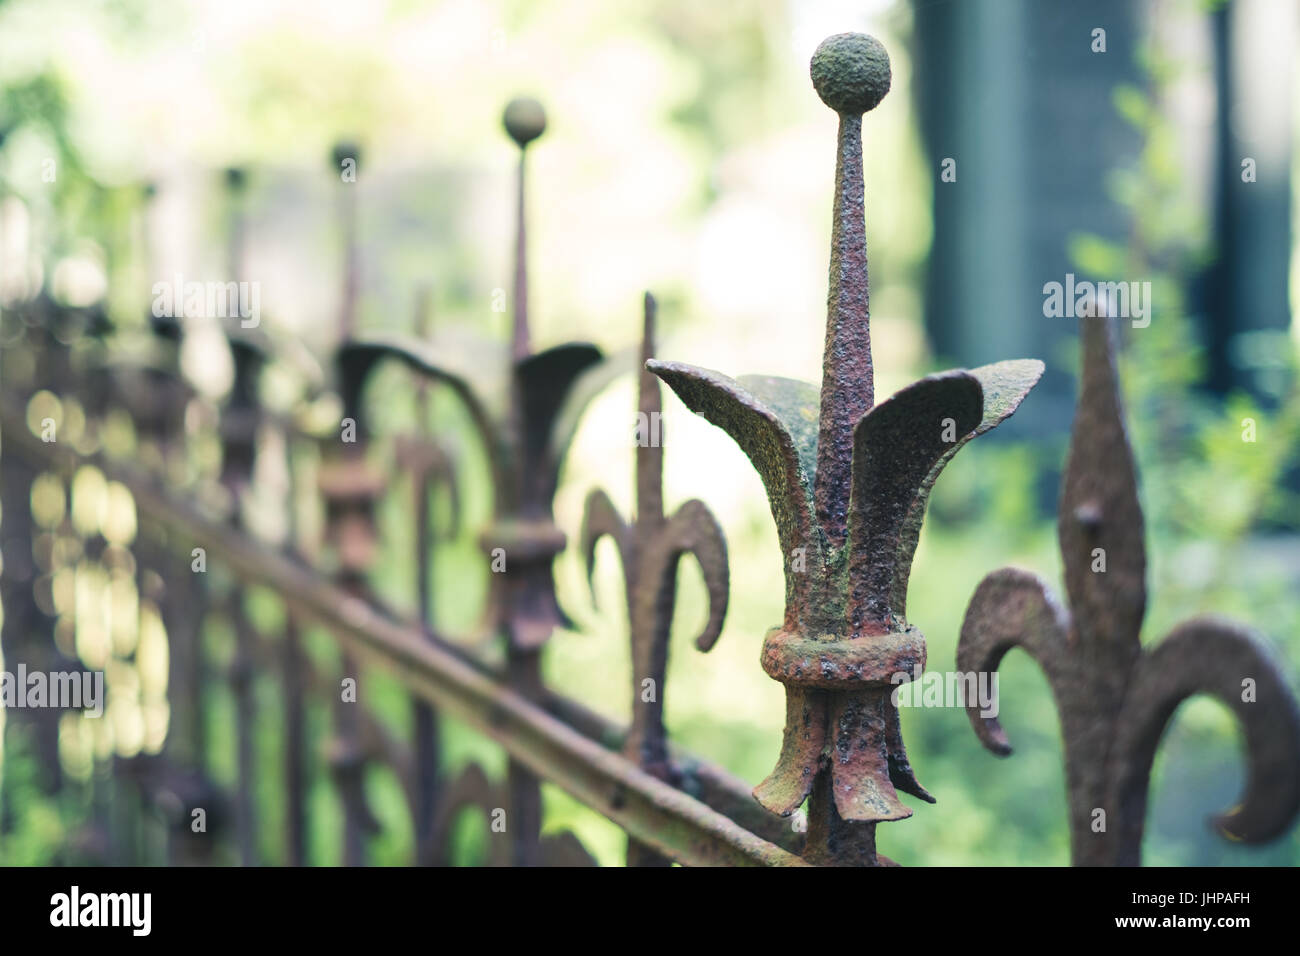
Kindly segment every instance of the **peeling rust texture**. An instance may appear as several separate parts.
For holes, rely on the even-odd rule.
[[[1061,714],[1073,863],[1077,865],[1139,865],[1150,770],[1163,731],[1179,704],[1196,693],[1212,694],[1234,713],[1244,728],[1249,773],[1245,791],[1234,808],[1212,819],[1217,832],[1232,840],[1261,843],[1282,833],[1300,812],[1300,708],[1263,640],[1240,626],[1214,618],[1198,617],[1179,625],[1164,641],[1142,648],[1140,633],[1145,603],[1145,547],[1134,460],[1126,432],[1115,360],[1115,320],[1095,315],[1081,320],[1083,366],[1078,403],[1059,505],[1059,535],[1069,606],[1064,608],[1038,576],[1011,567],[993,572],[980,583],[967,610],[957,652],[957,670],[971,672],[995,671],[1006,651],[1018,646],[1030,654],[1045,672]],[[988,749],[1004,757],[1012,750],[997,718],[980,716],[978,705],[966,708],[976,734]],[[1242,686],[1253,680],[1256,696],[1247,703]],[[1098,810],[1106,813],[1105,831],[1095,829]]]
[[[817,462],[814,496],[818,520],[833,548],[842,546],[846,537],[847,509],[855,427],[875,402],[869,328],[869,290],[864,213],[864,190],[862,165],[861,114],[840,113],[826,336],[821,391]]]
[[[928,495],[942,468],[965,442],[999,424],[1015,410],[1042,373],[1042,362],[1023,360],[929,376],[874,406],[862,165],[862,113],[874,107],[890,88],[889,58],[879,42],[862,34],[840,34],[823,42],[809,68],[819,96],[840,115],[823,379],[820,387],[769,377],[733,378],[680,363],[646,362],[690,408],[727,432],[751,460],[765,485],[783,553],[786,587],[784,623],[766,636],[761,656],[765,672],[787,686],[787,719],[778,766],[753,792],[764,808],[786,816],[811,796],[806,857],[821,863],[876,864],[874,825],[911,815],[895,790],[934,801],[915,778],[906,754],[890,689],[896,672],[910,680],[925,665],[925,638],[904,619],[907,582]]]

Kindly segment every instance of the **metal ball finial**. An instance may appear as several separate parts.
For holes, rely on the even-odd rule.
[[[889,90],[891,83],[891,70],[889,56],[883,45],[876,38],[860,33],[844,33],[830,36],[821,43],[811,59],[810,72],[815,89],[825,104],[840,114],[862,114],[876,107]]]
[[[521,149],[540,136],[546,129],[546,115],[541,103],[532,98],[521,97],[511,100],[507,105],[503,114],[503,124],[508,134]]]

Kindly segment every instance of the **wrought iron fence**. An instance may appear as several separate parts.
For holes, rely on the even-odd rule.
[[[128,352],[101,312],[58,307],[46,295],[5,311],[0,460],[4,662],[36,672],[106,672],[114,721],[102,734],[75,710],[9,708],[7,719],[29,723],[51,792],[80,788],[91,821],[78,838],[78,859],[149,862],[147,832],[162,828],[168,863],[313,863],[307,835],[320,739],[341,814],[343,862],[363,865],[379,827],[366,784],[377,767],[399,780],[414,835],[413,862],[447,864],[454,820],[475,808],[503,833],[489,844],[493,864],[592,864],[573,834],[542,835],[541,781],[554,783],[625,830],[629,865],[876,865],[875,826],[911,816],[897,791],[934,802],[909,766],[894,692],[926,666],[925,637],[905,619],[908,580],[930,489],[961,446],[1010,417],[1038,380],[1043,363],[1027,359],[930,375],[876,404],[870,343],[861,124],[890,88],[889,56],[874,38],[848,33],[825,40],[810,64],[815,91],[840,117],[822,386],[772,377],[738,377],[655,358],[656,301],[647,293],[639,356],[635,515],[621,515],[603,490],[590,491],[576,542],[590,570],[600,538],[611,538],[622,563],[632,646],[631,727],[621,728],[545,686],[540,663],[553,630],[569,621],[557,599],[551,564],[569,543],[551,511],[560,468],[586,402],[630,364],[581,342],[534,351],[529,328],[524,189],[527,148],[546,128],[539,103],[512,101],[503,122],[520,151],[513,331],[508,348],[466,360],[432,344],[424,306],[412,337],[357,336],[355,212],[345,204],[346,256],[340,322],[345,338],[327,375],[298,360],[301,392],[294,410],[273,410],[259,399],[260,376],[286,357],[286,343],[230,323],[235,385],[215,410],[193,391],[178,362],[184,323],[154,316],[148,350]],[[1115,368],[1113,327],[1102,309],[1082,322],[1083,378],[1059,510],[1068,610],[1028,571],[996,570],[976,590],[961,633],[957,670],[988,673],[1010,647],[1024,647],[1046,670],[1062,714],[1073,859],[1078,864],[1138,864],[1150,764],[1166,723],[1182,698],[1204,692],[1223,700],[1245,727],[1251,778],[1240,804],[1217,820],[1225,837],[1256,843],[1282,833],[1300,809],[1300,711],[1263,642],[1233,623],[1197,618],[1145,652],[1137,642],[1146,598],[1142,519]],[[729,562],[721,528],[703,501],[664,506],[660,382],[738,443],[763,479],[777,528],[785,576],[785,616],[762,641],[761,668],[786,688],[786,726],[778,765],[756,788],[672,745],[662,708],[678,563],[689,554],[704,572],[709,613],[697,647],[712,647],[728,610]],[[434,627],[430,567],[439,530],[429,508],[430,488],[445,489],[459,521],[460,456],[421,417],[381,461],[363,399],[373,371],[395,361],[415,372],[422,397],[435,390],[461,402],[487,450],[493,518],[478,536],[492,584],[485,630],[505,649],[499,660]],[[380,544],[376,504],[399,487],[409,487],[418,616],[388,608],[371,585]],[[510,755],[503,781],[474,764],[449,777],[438,747],[443,716],[483,732]],[[246,505],[259,489],[259,461],[276,453],[289,479],[277,505],[291,518],[284,540],[266,541]],[[209,743],[207,699],[224,685],[231,696],[237,746],[233,788],[218,784]],[[396,735],[360,689],[382,668],[409,690],[410,734]],[[258,745],[266,707],[258,680],[279,686],[275,774]],[[251,588],[274,591],[284,611],[270,628],[248,611]],[[999,755],[1011,749],[1000,726],[969,705],[978,739]],[[312,509],[324,515],[324,547],[306,548],[292,516]],[[258,787],[282,789],[284,819],[258,820]],[[203,620],[224,619],[231,639],[220,657],[201,638]],[[60,779],[70,745],[92,769],[82,784]],[[336,393],[338,414],[322,428],[296,411],[315,408]],[[308,647],[308,628],[322,626],[335,642],[321,654]],[[231,276],[242,275],[239,220],[231,241]],[[357,148],[343,145],[334,162],[359,162]],[[807,802],[806,830],[789,818]],[[327,707],[329,730],[311,715]]]

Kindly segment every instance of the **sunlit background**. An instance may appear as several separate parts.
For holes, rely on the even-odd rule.
[[[912,577],[908,616],[928,637],[930,668],[951,670],[963,608],[984,573],[1014,563],[1060,581],[1053,509],[1074,399],[1075,323],[1043,316],[1043,284],[1078,277],[1153,283],[1153,323],[1126,333],[1125,381],[1148,518],[1148,643],[1195,611],[1229,613],[1270,637],[1293,687],[1300,683],[1300,406],[1295,373],[1300,329],[1294,321],[1297,11],[1288,4],[1194,0],[1044,4],[1023,0],[418,2],[0,0],[0,314],[45,292],[65,307],[102,307],[118,331],[145,337],[155,282],[230,279],[230,166],[245,169],[243,278],[260,284],[263,329],[302,351],[298,367],[273,369],[262,400],[286,410],[314,362],[328,378],[344,289],[341,190],[357,191],[358,330],[415,332],[417,301],[427,295],[437,336],[506,339],[510,312],[493,310],[495,291],[511,288],[515,150],[500,127],[503,104],[522,93],[546,104],[548,131],[529,151],[529,263],[533,339],[540,347],[579,339],[617,353],[637,344],[643,290],[661,301],[659,356],[723,370],[820,380],[836,120],[811,89],[807,59],[825,35],[858,29],[880,37],[892,56],[893,90],[863,124],[876,393],[883,396],[931,369],[1033,355],[1049,365],[1042,387],[992,439],[959,455],[938,484]],[[137,518],[128,492],[88,467],[68,482],[48,474],[32,489],[32,539],[2,542],[35,567],[37,600],[61,652],[107,672],[111,705],[104,721],[63,716],[56,743],[64,786],[53,792],[39,743],[6,723],[0,768],[0,862],[37,864],[96,858],[96,761],[162,749],[168,733],[167,633],[136,572]],[[757,666],[761,637],[781,617],[781,557],[761,482],[732,441],[665,395],[666,503],[702,498],[722,522],[731,555],[731,611],[717,648],[703,656],[690,643],[705,618],[703,587],[690,561],[683,566],[665,702],[673,741],[756,783],[779,752],[785,693]],[[940,802],[879,831],[880,851],[905,864],[1065,864],[1069,850],[1058,722],[1046,680],[1023,653],[1002,665],[1001,719],[1018,751],[1005,761],[983,752],[959,709],[905,709],[902,723],[918,776]],[[1180,709],[1157,758],[1144,852],[1149,864],[1300,863],[1300,835],[1257,850],[1219,842],[1204,819],[1235,801],[1244,778],[1238,729],[1224,707],[1199,699]],[[554,636],[545,664],[551,687],[625,722],[633,694],[619,556],[607,541],[598,548],[593,599],[575,548],[557,560],[559,596],[579,626]],[[432,396],[433,430],[462,456],[463,521],[451,530],[447,494],[435,495],[434,620],[449,634],[475,634],[489,577],[475,539],[491,508],[481,452],[451,396]],[[634,379],[625,375],[591,405],[565,466],[555,516],[573,542],[589,490],[604,487],[624,514],[632,513]],[[414,608],[410,486],[397,479],[381,508],[382,551],[372,584],[399,607]],[[293,522],[279,500],[287,479],[266,445],[245,517],[270,548],[295,531],[303,552],[319,550],[319,515]],[[232,357],[217,326],[186,319],[182,366],[211,409],[231,388]],[[625,839],[617,828],[548,785],[546,830],[573,829],[603,864],[621,863]],[[281,859],[278,725],[271,718],[258,732],[260,848],[269,862]],[[416,420],[412,378],[386,369],[369,393],[381,461],[392,461],[391,437]],[[376,770],[367,783],[384,828],[372,844],[375,863],[407,863],[412,839],[396,779]],[[206,715],[215,776],[235,781],[232,695],[215,680]],[[341,812],[323,772],[311,789],[312,860],[338,862]],[[74,444],[93,413],[51,389],[31,400],[29,422],[54,417]],[[480,736],[445,723],[449,765],[477,760],[500,776],[505,754]],[[409,721],[407,697],[377,674],[366,699],[400,733]],[[178,481],[212,477],[218,452],[199,443],[172,470]],[[95,448],[134,454],[130,423],[110,416],[93,438]],[[330,150],[341,140],[361,146],[358,181],[342,186]],[[250,612],[272,634],[284,616],[274,593],[253,592]],[[215,616],[202,625],[214,661],[230,658],[230,625]],[[457,846],[463,862],[481,860],[487,831],[467,820]],[[269,672],[257,681],[258,708],[278,715],[280,687]],[[327,668],[334,647],[317,633],[308,648]],[[77,542],[96,534],[108,544],[92,561]],[[320,741],[330,718],[322,703],[310,715]],[[1242,441],[1243,419],[1256,420],[1258,440]]]

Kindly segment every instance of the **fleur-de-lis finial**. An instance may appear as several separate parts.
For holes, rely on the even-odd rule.
[[[1145,544],[1134,457],[1127,436],[1114,357],[1114,319],[1083,318],[1080,392],[1059,506],[1058,528],[1069,607],[1063,608],[1040,577],[1013,567],[994,571],[980,583],[967,610],[957,651],[957,667],[964,672],[995,671],[1006,651],[1019,646],[1033,656],[1048,677],[1061,716],[1073,862],[1079,865],[1138,865],[1140,858],[1149,774],[1165,726],[1182,700],[1199,693],[1214,695],[1234,712],[1244,727],[1250,772],[1245,794],[1236,807],[1214,820],[1218,832],[1230,839],[1258,843],[1280,834],[1300,812],[1300,709],[1266,646],[1244,627],[1217,618],[1198,617],[1182,623],[1163,641],[1143,649],[1139,636],[1145,609]],[[967,712],[981,743],[1003,757],[1012,749],[996,717],[981,717],[978,705]]]
[[[399,335],[373,335],[352,341],[339,352],[344,396],[355,405],[370,373],[382,359],[397,359],[421,374],[448,387],[464,404],[489,453],[493,476],[495,524],[481,539],[486,552],[504,551],[506,572],[493,575],[501,599],[492,603],[511,647],[537,650],[557,626],[568,623],[554,596],[550,561],[564,547],[564,535],[553,523],[551,503],[561,462],[576,429],[578,413],[608,379],[595,371],[602,362],[602,352],[589,342],[566,343],[536,353],[531,349],[527,302],[526,222],[524,217],[523,152],[545,130],[545,113],[535,100],[516,99],[506,106],[503,127],[521,149],[514,291],[514,326],[507,357],[475,355],[470,362],[457,363],[453,354],[434,343]],[[498,370],[506,371],[504,384],[493,377]]]
[[[665,518],[662,487],[663,453],[660,419],[661,399],[658,380],[643,367],[639,377],[635,522],[624,521],[604,490],[592,490],[586,501],[580,542],[591,580],[597,541],[606,534],[614,541],[622,561],[632,647],[632,725],[624,747],[625,754],[652,775],[676,785],[678,773],[670,762],[663,716],[669,636],[675,602],[677,567],[682,555],[693,554],[701,567],[709,599],[709,615],[704,629],[697,639],[697,646],[707,650],[718,638],[727,609],[729,580],[725,541],[715,517],[702,502],[693,498]],[[646,292],[641,357],[643,364],[653,358],[656,306],[654,298]],[[629,842],[628,865],[668,865],[669,860],[645,847]]]
[[[763,641],[763,670],[787,686],[787,726],[777,767],[754,791],[765,808],[788,816],[811,794],[807,853],[815,862],[875,864],[874,824],[911,816],[894,788],[931,800],[910,769],[891,692],[896,674],[910,679],[925,663],[924,637],[904,619],[908,576],[929,492],[943,467],[966,441],[998,425],[1015,410],[1042,373],[1041,362],[1023,360],[933,375],[914,383],[879,406],[873,405],[860,115],[878,104],[890,87],[889,59],[881,43],[863,34],[839,34],[824,41],[812,58],[811,73],[818,94],[840,117],[823,383],[821,389],[790,379],[751,376],[737,380],[689,365],[650,361],[646,366],[671,386],[687,406],[728,432],[754,464],[765,484],[785,559],[785,620]]]
[[[458,365],[453,355],[436,344],[401,336],[383,335],[354,340],[339,352],[345,405],[358,407],[365,380],[382,359],[395,359],[445,387],[463,403],[488,452],[494,498],[492,523],[478,539],[493,568],[490,628],[505,637],[508,672],[521,692],[537,698],[543,691],[539,653],[556,628],[569,623],[555,596],[552,562],[566,545],[566,535],[553,522],[553,503],[560,467],[577,427],[580,412],[617,370],[592,343],[569,342],[536,353],[532,350],[528,313],[524,169],[527,146],[545,131],[545,112],[534,99],[516,99],[506,106],[502,123],[520,150],[516,225],[513,328],[507,356],[476,357]],[[524,766],[511,762],[509,785],[515,864],[532,864],[547,858],[557,845],[552,838],[540,839],[540,791],[536,779]],[[505,383],[491,381],[497,371],[505,371]]]

